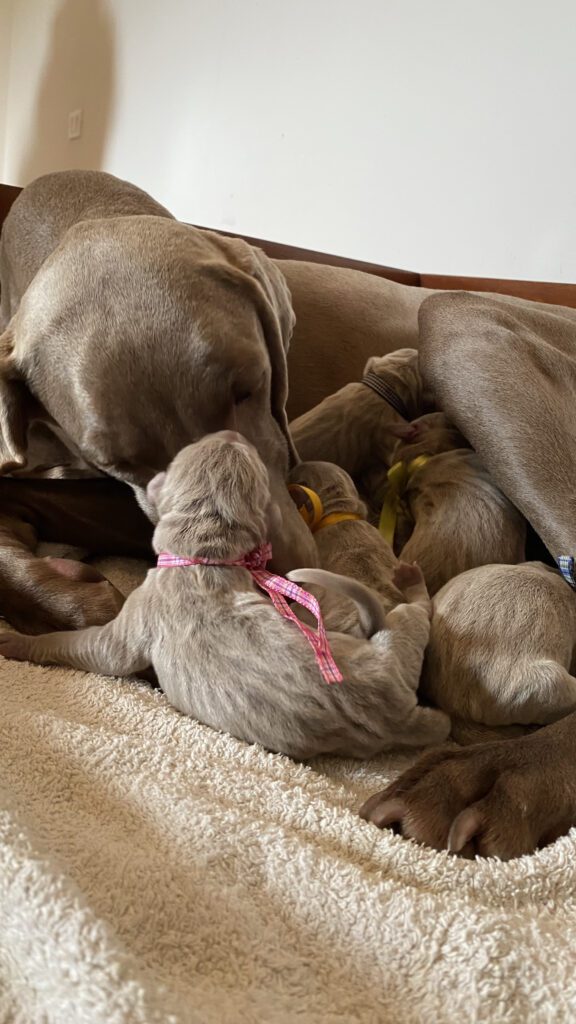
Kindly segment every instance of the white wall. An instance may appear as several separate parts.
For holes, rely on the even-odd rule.
[[[576,137],[573,108],[576,91],[576,5],[573,0],[475,0],[412,0],[410,4],[381,0],[109,0],[14,0],[15,9],[4,179],[19,184],[50,168],[96,165],[138,182],[185,220],[392,265],[437,273],[576,281]],[[67,111],[85,106],[84,137],[75,143],[66,140]]]

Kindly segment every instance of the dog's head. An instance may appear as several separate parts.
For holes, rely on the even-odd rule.
[[[412,419],[422,413],[434,408],[432,393],[423,384],[419,366],[418,350],[406,348],[397,350],[381,357],[370,357],[364,369],[364,376],[371,373],[375,375],[388,385],[399,398],[406,411],[408,419]]]
[[[271,473],[283,478],[295,457],[285,415],[287,384],[286,354],[294,322],[287,284],[271,260],[242,241],[200,231],[167,218],[134,216],[80,222],[71,227],[40,269],[22,298],[20,308],[0,341],[0,469],[24,462],[27,411],[21,397],[23,383],[74,444],[88,463],[142,491],[153,475],[165,467],[179,450],[216,429],[238,429],[254,443]]]
[[[305,487],[317,494],[322,504],[323,513],[327,515],[336,512],[348,512],[365,516],[366,508],[359,496],[353,480],[343,469],[333,463],[318,461],[301,462],[291,470],[288,480],[289,485]]]
[[[255,448],[241,435],[235,432],[225,431],[208,436],[180,451],[166,471],[158,474],[148,483],[147,500],[155,507],[159,521],[154,533],[153,544],[156,551],[168,550],[184,557],[202,557],[218,559],[235,559],[257,547],[267,539],[271,500],[267,471]]]

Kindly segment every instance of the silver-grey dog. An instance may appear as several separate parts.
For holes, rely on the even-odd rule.
[[[2,293],[0,333],[0,474],[38,465],[39,454],[31,450],[39,421],[44,429],[41,462],[49,461],[44,432],[52,430],[55,462],[67,460],[96,476],[102,473],[130,485],[147,515],[155,516],[146,498],[146,485],[182,447],[215,430],[233,426],[253,441],[269,470],[272,492],[283,513],[281,529],[272,528],[276,568],[280,571],[315,561],[315,547],[286,491],[285,476],[296,459],[284,411],[288,391],[286,357],[294,322],[289,292],[282,274],[264,254],[243,242],[181,224],[147,194],[128,183],[101,172],[73,171],[47,175],[28,186],[15,202],[3,226],[0,254]],[[65,566],[65,576],[34,554],[36,532],[18,505],[13,511],[3,493],[0,533],[0,601],[3,614],[28,632],[106,622],[118,611],[118,596],[106,582],[88,582],[83,567]]]
[[[365,614],[373,619],[373,634],[369,641],[337,633],[328,633],[331,651],[345,681],[328,685],[322,678],[312,649],[293,622],[286,621],[256,586],[247,567],[212,564],[150,570],[143,585],[130,595],[116,619],[105,626],[33,637],[7,634],[0,638],[0,654],[17,659],[60,664],[112,675],[138,674],[152,664],[164,693],[175,707],[212,727],[300,759],[327,752],[364,759],[391,746],[419,746],[444,740],[449,733],[449,720],[442,712],[417,705],[416,689],[430,626],[430,604],[420,572],[413,566],[400,566],[395,578],[406,599],[385,617],[367,589],[356,583],[358,601],[366,603]],[[268,473],[255,448],[235,432],[222,432],[181,450],[165,473],[158,474],[148,485],[148,499],[156,506],[159,519],[154,536],[154,550],[172,552],[181,558],[238,559],[263,544],[280,512],[272,499]]]

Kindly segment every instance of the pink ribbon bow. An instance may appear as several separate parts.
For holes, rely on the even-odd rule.
[[[269,572],[265,567],[272,554],[271,544],[267,543],[238,559],[218,561],[207,558],[183,558],[169,552],[161,552],[158,557],[157,567],[162,568],[201,565],[228,566],[239,566],[247,569],[258,586],[269,595],[275,607],[283,617],[295,624],[304,635],[312,648],[322,676],[327,683],[342,682],[343,677],[335,662],[331,653],[318,602],[313,596],[293,582]],[[289,606],[286,599],[299,603],[314,615],[318,624],[317,631],[300,621]]]

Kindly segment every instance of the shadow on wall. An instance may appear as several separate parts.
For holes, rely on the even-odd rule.
[[[25,185],[38,176],[53,170],[72,169],[102,169],[105,153],[108,127],[114,98],[115,78],[113,21],[108,0],[63,0],[52,23],[51,37],[37,95],[35,116],[28,148],[19,167],[19,184]],[[77,109],[82,109],[82,125],[80,138],[68,140],[68,114]]]

